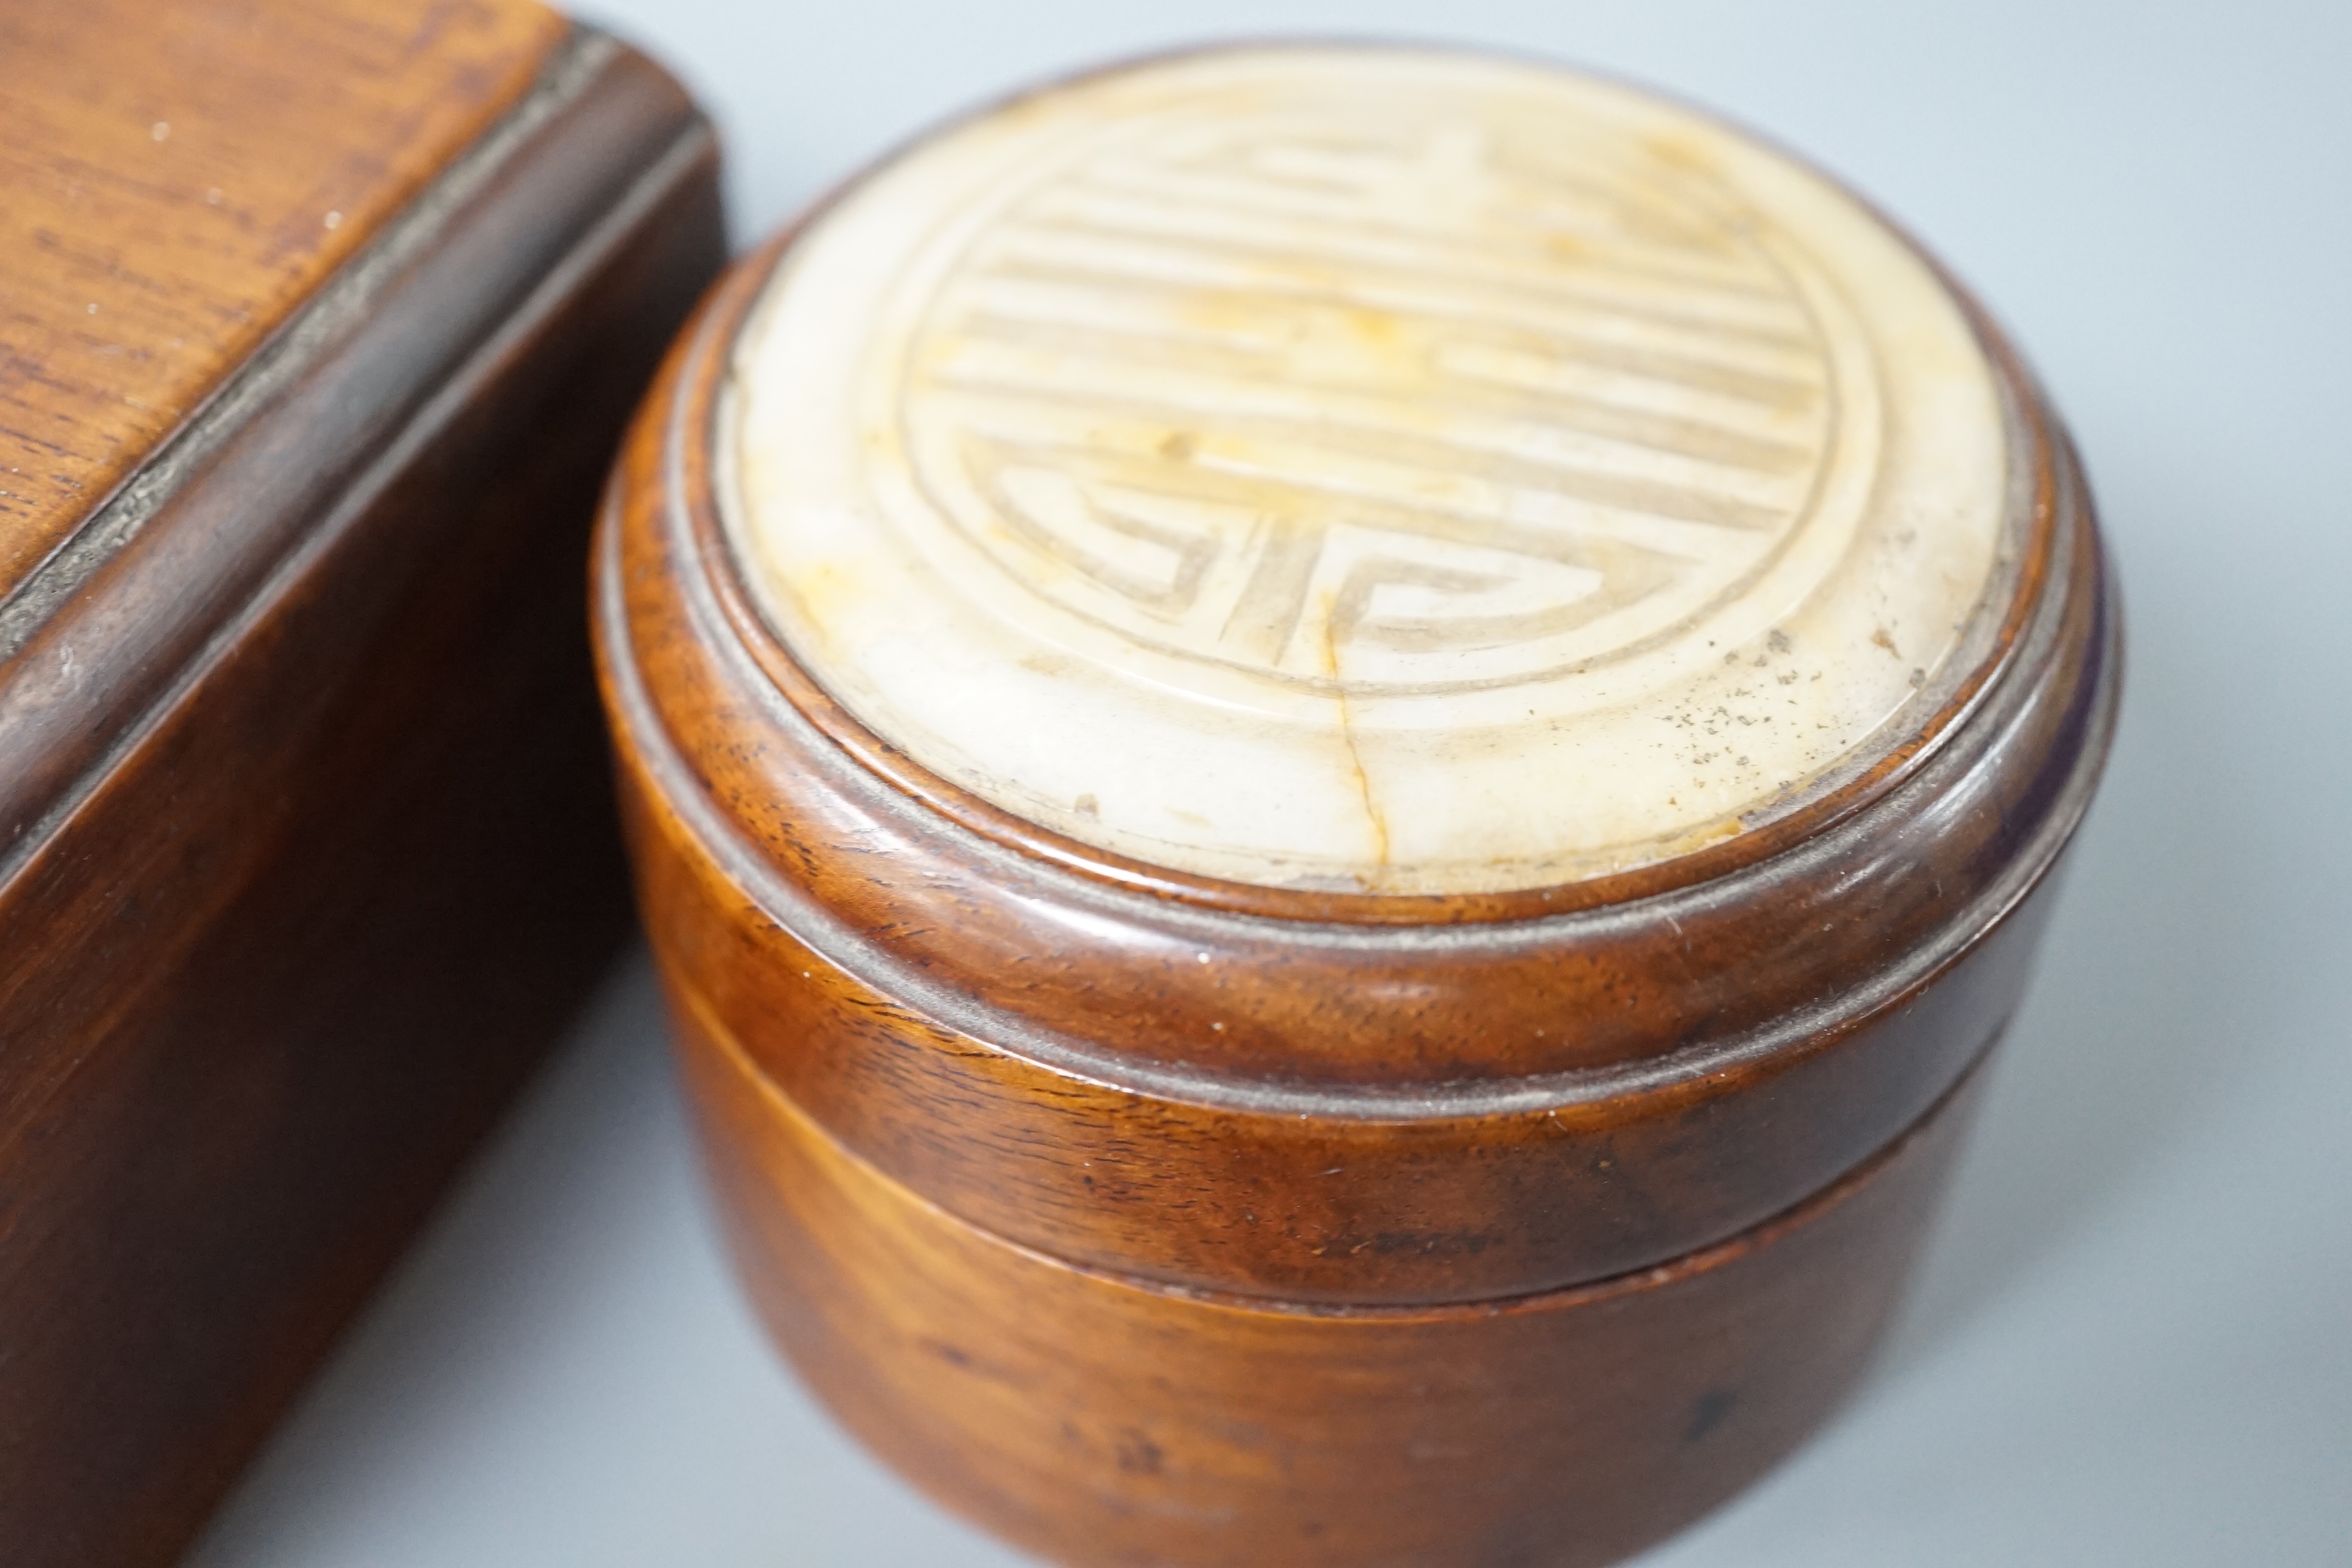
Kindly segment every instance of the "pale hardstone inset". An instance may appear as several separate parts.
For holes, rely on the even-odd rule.
[[[723,503],[747,578],[793,656],[858,720],[921,764],[1012,813],[1088,844],[1171,869],[1265,885],[1405,892],[1496,891],[1570,881],[1658,859],[1755,826],[1882,752],[1969,651],[2008,540],[2005,417],[1985,355],[1946,288],[1885,226],[1819,176],[1700,116],[1620,87],[1525,63],[1424,51],[1310,47],[1212,52],[1088,79],[1013,102],[924,142],[847,192],[788,251],[739,342],[720,426]]]

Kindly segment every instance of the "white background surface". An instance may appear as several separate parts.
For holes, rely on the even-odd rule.
[[[1367,32],[1496,43],[1568,58],[1658,83],[1766,129],[1872,194],[1955,267],[2022,340],[2082,439],[2126,581],[2131,661],[2123,731],[2105,793],[2082,838],[2043,964],[1910,1307],[1872,1383],[1820,1439],[1755,1492],[1645,1560],[1644,1568],[1986,1564],[2352,1564],[2352,5],[1717,4],[1143,5],[859,0],[838,5],[645,2],[585,7],[685,75],[723,124],[738,241],[769,231],[814,192],[932,118],[1042,74],[1151,46],[1247,32]],[[197,1568],[444,1568],[668,1564],[1002,1568],[1022,1561],[931,1509],[850,1445],[770,1355],[717,1257],[642,960],[621,972],[198,1548]]]

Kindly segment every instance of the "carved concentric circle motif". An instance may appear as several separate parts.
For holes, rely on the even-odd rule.
[[[1807,169],[1687,110],[1564,71],[1475,57],[1377,48],[1253,48],[1191,56],[1083,79],[998,108],[921,142],[847,191],[788,250],[739,342],[722,442],[730,534],[777,632],[814,678],[883,740],[954,784],[1068,837],[1171,868],[1259,883],[1412,892],[1507,889],[1604,873],[1742,833],[1882,752],[1969,645],[2008,527],[2005,428],[1991,374],[1964,317],[1935,275],[1872,215]]]

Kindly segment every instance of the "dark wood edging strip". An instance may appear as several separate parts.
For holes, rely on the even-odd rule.
[[[375,237],[35,574],[0,612],[0,887],[16,878],[157,721],[268,613],[268,606],[338,539],[463,406],[476,386],[537,329],[582,278],[607,260],[635,225],[717,150],[708,123],[688,115],[617,203],[574,213],[587,191],[551,192],[551,255],[501,255],[512,290],[487,290],[485,310],[442,328],[444,354],[386,363],[387,351],[411,347],[426,304],[417,281],[461,245],[472,210],[517,168],[559,118],[580,103],[627,52],[607,34],[575,26],[523,98]],[[155,622],[141,581],[172,565],[156,522],[180,505],[207,507],[247,529],[236,569],[184,586],[173,622],[91,637],[88,624],[131,609]],[[340,447],[280,450],[277,418],[295,393],[380,392],[387,374],[394,384],[385,406],[355,405],[329,435]],[[209,494],[239,465],[301,470],[279,493],[239,504]],[[99,670],[79,666],[76,651],[97,646],[129,649]],[[53,718],[68,706],[81,725],[60,733]],[[93,704],[86,686],[94,679],[114,686]],[[110,722],[88,724],[93,708]]]
[[[184,484],[372,306],[398,270],[435,243],[457,209],[553,114],[579,97],[618,51],[615,40],[593,29],[575,27],[551,57],[529,91],[273,333],[246,363],[223,381],[179,428],[0,603],[0,663],[17,653],[48,617],[175,496]]]

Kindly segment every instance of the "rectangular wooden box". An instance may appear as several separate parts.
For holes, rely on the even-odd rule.
[[[628,923],[583,627],[583,552],[595,493],[621,418],[724,248],[710,129],[671,80],[625,47],[519,0],[37,0],[0,11],[0,1560],[19,1568],[163,1563],[178,1552],[608,958]]]

